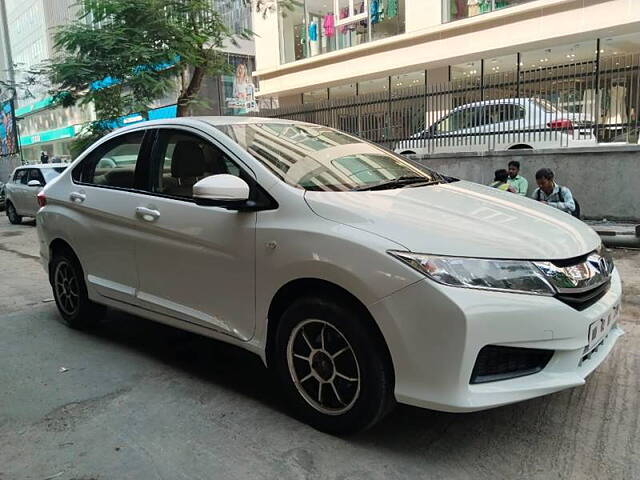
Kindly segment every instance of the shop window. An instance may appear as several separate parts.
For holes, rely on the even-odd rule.
[[[328,100],[328,91],[325,87],[325,89],[319,89],[308,92],[303,92],[303,103],[305,104],[310,103],[314,103],[322,101]]]
[[[453,21],[476,16],[482,14],[529,2],[534,0],[444,0],[443,7],[443,22]]]
[[[358,83],[358,95],[363,95],[375,93],[387,92],[389,84],[389,77],[382,77],[382,78],[370,80],[363,81]]]
[[[305,0],[291,9],[280,8],[279,20],[281,56],[281,63],[287,63],[354,46],[403,33],[405,29],[405,0]]]

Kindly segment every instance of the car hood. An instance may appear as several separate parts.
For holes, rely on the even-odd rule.
[[[541,260],[552,260],[572,258],[591,252],[599,246],[601,240],[592,228],[566,213],[527,198],[469,182],[460,181],[452,183],[428,186],[363,192],[305,192],[305,199],[311,209],[321,217],[382,236],[413,252],[470,257]]]

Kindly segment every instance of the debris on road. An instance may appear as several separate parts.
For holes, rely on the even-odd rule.
[[[65,367],[60,367],[58,371],[60,373],[64,373],[68,371],[69,369]]]

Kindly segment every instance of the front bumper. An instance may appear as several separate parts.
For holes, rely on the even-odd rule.
[[[616,306],[620,304],[621,284],[618,272],[614,270],[609,291],[596,303],[583,311],[578,311],[552,297],[483,291],[443,286],[426,279],[413,284],[369,307],[385,337],[393,359],[396,379],[395,395],[399,402],[437,410],[456,412],[481,410],[532,398],[583,384],[586,378],[609,354],[622,332],[616,321],[599,348],[583,360],[590,324],[604,317]],[[470,384],[471,374],[479,351],[486,345],[495,345],[554,350],[553,356],[544,369],[532,375],[481,384]]]

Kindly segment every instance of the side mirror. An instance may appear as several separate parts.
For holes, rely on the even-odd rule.
[[[27,184],[27,186],[32,187],[41,187],[42,185],[40,181],[38,180],[30,180]]]
[[[219,174],[207,177],[197,182],[193,187],[193,197],[197,205],[206,206],[219,206],[230,209],[240,210],[250,208],[249,202],[250,188],[248,184],[240,178],[229,174]]]

